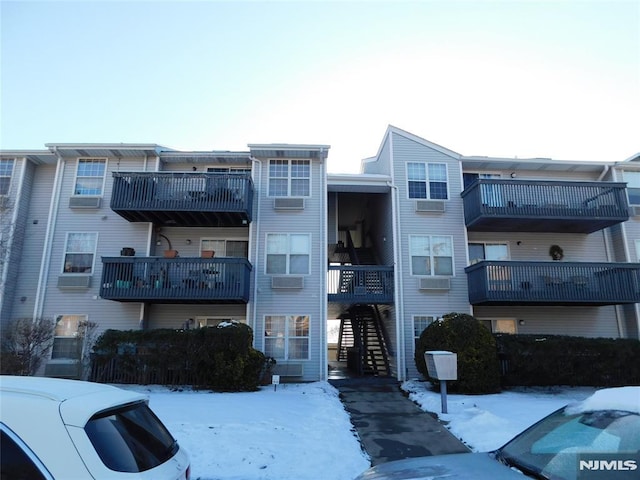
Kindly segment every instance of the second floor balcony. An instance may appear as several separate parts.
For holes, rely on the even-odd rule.
[[[580,305],[597,306],[640,303],[640,263],[566,262],[555,261],[539,262],[515,261],[481,261],[466,268],[469,297],[471,305]]]
[[[340,266],[329,266],[328,275],[328,302],[352,303],[389,304],[393,303],[394,295],[393,267],[376,265],[344,265]]]
[[[111,198],[111,209],[130,222],[151,222],[158,225],[175,226],[206,227],[244,226],[251,222],[254,187],[250,175],[246,174],[197,173],[183,172],[114,172],[113,192]]]
[[[247,259],[230,257],[198,258],[124,257],[102,257],[103,270],[101,282],[100,296],[105,299],[123,302],[136,302],[178,304],[220,304],[247,303],[249,299],[252,266]]]
[[[477,180],[462,192],[466,227],[469,231],[514,232],[592,233],[628,220],[629,217],[625,183],[609,182],[544,181],[483,178]]]

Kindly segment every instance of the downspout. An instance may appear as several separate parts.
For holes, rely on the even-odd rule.
[[[42,316],[44,305],[44,297],[46,293],[46,285],[50,268],[50,261],[54,235],[56,226],[63,178],[65,166],[65,161],[58,152],[57,148],[53,146],[53,152],[57,157],[57,162],[56,171],[52,193],[52,199],[50,207],[45,235],[45,242],[43,246],[43,252],[41,260],[40,271],[36,291],[34,310],[33,316],[34,320]]]
[[[14,246],[15,240],[16,225],[18,220],[18,213],[20,206],[24,181],[28,159],[23,157],[22,166],[20,174],[20,179],[16,193],[16,200],[12,206],[13,210],[8,235],[9,243],[7,248],[4,252],[5,258],[3,259],[5,268],[3,268],[1,282],[2,288],[0,288],[0,305],[4,305],[4,292],[8,275],[8,268],[6,268],[11,262],[7,259],[11,257]]]
[[[323,279],[321,291],[321,313],[320,344],[322,347],[320,350],[320,360],[319,371],[321,380],[327,380],[328,376],[327,361],[328,350],[327,339],[327,312],[328,308],[327,303],[328,299],[327,292],[327,273],[328,259],[327,255],[328,235],[327,223],[328,213],[327,190],[327,158],[322,159],[322,154],[324,150],[321,148],[320,154],[322,175],[321,208],[322,213],[321,228],[321,242],[320,271]]]
[[[257,332],[256,328],[257,322],[257,313],[258,277],[258,266],[260,238],[260,222],[259,218],[260,214],[261,197],[262,191],[261,187],[262,183],[262,162],[251,155],[251,162],[259,166],[257,177],[257,183],[255,180],[257,175],[253,174],[256,200],[256,211],[249,226],[249,252],[253,252],[254,258],[252,263],[253,267],[253,295],[249,303],[252,309],[251,316],[251,327],[254,332],[254,347],[257,348]],[[264,345],[261,344],[262,350],[264,350]],[[264,337],[262,333],[261,339]]]

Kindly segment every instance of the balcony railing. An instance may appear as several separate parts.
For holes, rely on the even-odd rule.
[[[162,225],[191,226],[239,226],[246,225],[252,220],[253,184],[250,176],[245,174],[194,173],[174,172],[114,172],[113,192],[111,198],[111,209],[130,222],[151,222]]]
[[[466,227],[472,231],[515,231],[571,233],[591,233],[628,220],[629,217],[625,183],[603,182],[581,182],[498,179],[479,179],[461,193],[463,199]]]
[[[482,261],[466,268],[470,304],[475,305],[610,305],[636,303],[640,302],[640,263],[543,262]]]
[[[355,266],[329,266],[328,275],[328,301],[347,303],[367,303],[388,304],[393,303],[394,294],[393,267],[373,265]]]
[[[123,257],[102,257],[103,269],[100,296],[105,299],[127,302],[170,303],[247,303],[249,299],[251,265],[247,259],[227,257],[203,258],[124,257]]]

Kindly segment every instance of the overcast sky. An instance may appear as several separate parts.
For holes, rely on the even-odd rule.
[[[0,1],[1,59],[0,149],[43,149],[45,143],[110,142],[153,143],[185,150],[246,150],[249,143],[305,143],[330,145],[329,171],[357,172],[362,158],[375,155],[389,123],[465,155],[540,157],[574,160],[621,161],[640,151],[640,0],[579,1],[356,1],[352,2],[304,1],[188,1]]]

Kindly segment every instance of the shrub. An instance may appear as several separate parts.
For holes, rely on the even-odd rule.
[[[253,339],[252,329],[243,323],[231,322],[216,327],[191,330],[168,330],[124,331],[106,330],[95,343],[92,379],[100,382],[178,385],[191,385],[196,388],[206,388],[218,391],[249,391],[257,389],[266,363],[265,355],[252,347]]]
[[[458,381],[448,381],[447,385],[450,391],[470,394],[491,393],[500,391],[500,384],[499,365],[497,356],[495,340],[490,331],[472,316],[453,312],[444,316],[442,321],[432,323],[422,332],[416,346],[415,360],[417,369],[425,378],[429,378],[433,383],[438,384],[437,380],[429,377],[424,358],[424,352],[432,350],[444,350],[453,352],[457,354],[457,363]]]
[[[50,350],[54,334],[54,321],[47,318],[21,318],[10,322],[3,328],[0,349],[0,373],[16,375],[35,375]]]

